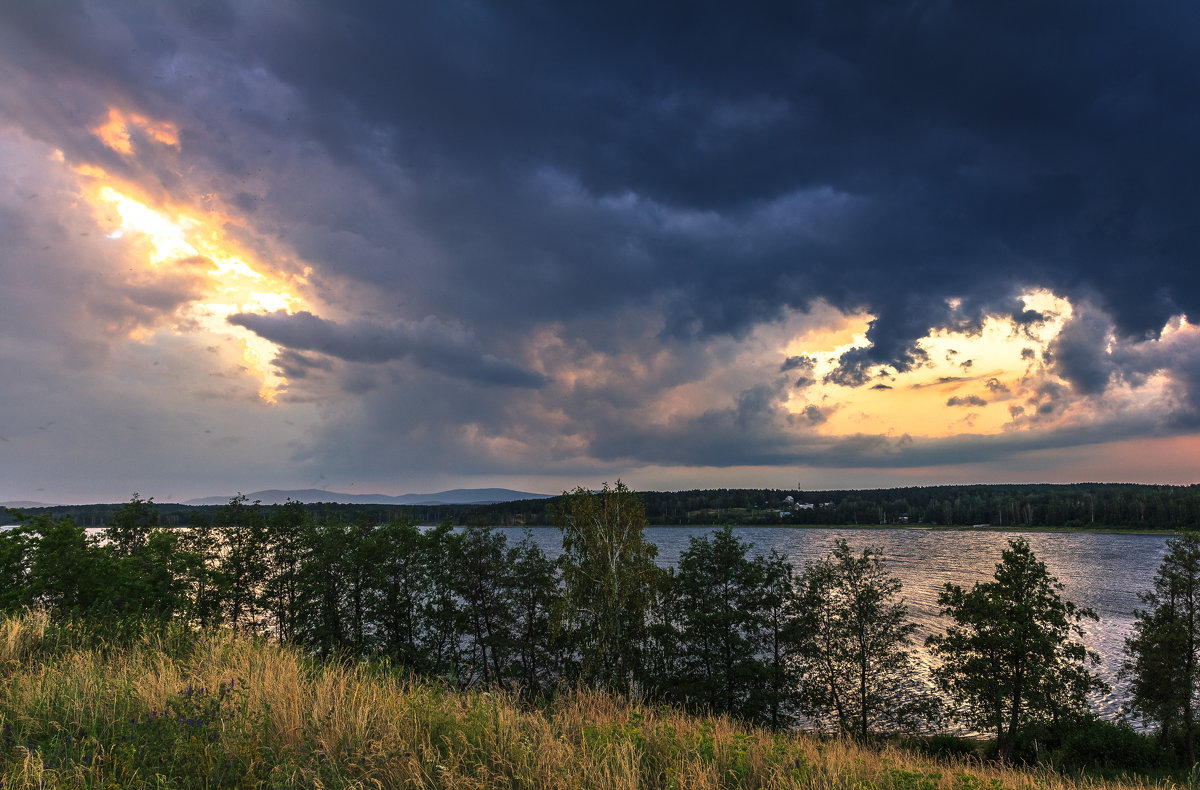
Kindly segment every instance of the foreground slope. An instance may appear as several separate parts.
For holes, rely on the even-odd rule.
[[[565,692],[545,707],[527,707],[506,693],[449,692],[437,685],[408,679],[382,665],[317,662],[290,648],[216,632],[140,631],[113,640],[85,627],[55,627],[40,613],[0,620],[0,774],[4,788],[64,787],[181,788],[219,787],[626,788],[871,788],[875,790],[1072,790],[1077,787],[1149,787],[1147,783],[1076,782],[1053,774],[1004,771],[974,763],[938,763],[895,749],[871,750],[847,743],[749,729],[724,718],[707,719],[585,691]]]

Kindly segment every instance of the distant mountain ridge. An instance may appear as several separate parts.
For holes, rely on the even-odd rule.
[[[471,505],[492,504],[522,500],[551,498],[552,495],[518,491],[501,488],[483,488],[479,489],[457,489],[427,494],[408,494],[396,496],[377,494],[349,494],[317,489],[287,490],[270,489],[249,493],[245,495],[250,502],[258,501],[265,505],[278,505],[290,500],[305,504],[326,503],[381,505]],[[216,496],[192,499],[180,504],[188,505],[221,505],[229,502],[230,496]]]

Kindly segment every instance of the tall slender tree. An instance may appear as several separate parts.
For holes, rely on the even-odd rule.
[[[0,530],[0,611],[11,612],[31,603],[28,583],[30,556],[34,547],[34,538],[27,526],[22,525]]]
[[[194,519],[190,528],[182,532],[179,539],[179,547],[182,553],[183,582],[187,593],[187,622],[198,627],[214,627],[222,622],[223,593],[217,566],[222,552],[220,532],[210,523],[201,516]]]
[[[782,554],[772,548],[770,553],[760,559],[763,575],[760,604],[764,625],[760,650],[766,664],[766,681],[758,691],[766,714],[766,720],[772,727],[779,728],[785,725],[784,704],[792,694],[793,673],[790,669],[786,639],[788,624],[788,605],[794,594],[793,580],[793,567]]]
[[[747,720],[764,719],[766,700],[760,692],[770,681],[768,666],[761,656],[767,624],[764,605],[766,576],[765,563],[747,556],[751,545],[734,535],[731,528],[726,527],[709,535],[691,538],[689,547],[681,553],[675,578],[679,639],[680,671],[673,684],[675,696],[713,712],[728,713]]]
[[[522,695],[531,698],[552,690],[560,677],[562,645],[554,636],[550,621],[561,597],[561,592],[556,567],[527,532],[523,539],[511,552],[511,599],[514,612],[513,635],[516,642],[511,675]]]
[[[379,527],[377,535],[380,544],[375,570],[374,589],[370,604],[370,617],[375,626],[378,650],[392,660],[415,671],[421,671],[423,660],[424,608],[430,592],[430,582],[421,530],[412,519],[394,518]]]
[[[270,615],[274,634],[282,641],[292,641],[297,638],[301,613],[301,572],[304,555],[304,540],[313,518],[304,504],[291,500],[273,508],[267,521],[266,532],[267,573],[263,589],[263,605]]]
[[[556,523],[562,531],[563,551],[560,560],[565,591],[564,604],[559,621],[574,645],[581,680],[615,691],[626,691],[641,674],[647,615],[659,570],[655,564],[656,546],[644,539],[645,513],[642,500],[618,480],[614,488],[605,483],[598,494],[579,487],[571,494],[564,493],[565,502],[556,515]]]
[[[870,546],[857,555],[841,538],[827,557],[809,562],[797,580],[786,639],[798,673],[797,700],[800,711],[814,721],[832,723],[839,731],[864,740],[880,729],[907,729],[930,720],[932,716],[931,700],[910,682],[916,669],[910,645],[915,626],[909,619],[898,578],[888,574],[882,555]]]
[[[26,525],[36,539],[31,552],[28,576],[29,594],[33,602],[44,607],[54,616],[61,617],[81,614],[99,592],[98,566],[83,527],[76,525],[71,518],[55,519],[48,515],[37,515]]]
[[[1167,542],[1167,551],[1155,576],[1153,588],[1139,596],[1146,609],[1136,611],[1132,633],[1126,640],[1126,658],[1121,672],[1130,682],[1129,711],[1145,720],[1159,725],[1160,735],[1165,742],[1176,730],[1181,734],[1189,766],[1196,763],[1195,737],[1197,704],[1200,699],[1200,533],[1190,532]]]
[[[142,500],[138,494],[134,493],[129,502],[123,504],[111,514],[102,535],[117,556],[130,556],[145,546],[151,532],[159,526],[160,514],[152,499]]]
[[[342,519],[324,514],[307,523],[303,535],[303,550],[298,581],[300,603],[296,629],[299,641],[324,656],[334,654],[344,649],[349,631],[345,607],[345,563],[350,541],[348,526]]]
[[[422,533],[421,546],[422,559],[427,572],[427,590],[422,608],[422,649],[425,674],[442,677],[459,684],[463,681],[463,635],[466,629],[463,610],[457,592],[457,571],[460,566],[462,536],[454,532],[452,523],[447,519],[436,527]]]
[[[267,545],[265,521],[258,502],[250,503],[245,495],[239,494],[230,499],[229,503],[219,511],[213,524],[219,539],[219,550],[216,562],[216,580],[225,620],[235,634],[243,632],[256,633],[263,625],[260,615],[267,572]]]
[[[512,566],[514,558],[510,557],[505,536],[488,526],[468,526],[461,537],[458,569],[455,575],[458,595],[462,603],[463,619],[467,627],[463,683],[473,685],[478,683],[507,686],[515,639],[514,634],[516,609],[512,594]]]
[[[1108,688],[1088,667],[1099,663],[1099,656],[1071,637],[1083,637],[1081,622],[1085,619],[1099,620],[1094,612],[1061,598],[1062,586],[1047,570],[1024,539],[1012,539],[997,565],[993,581],[977,584],[969,591],[948,583],[938,598],[943,612],[952,622],[944,634],[930,636],[926,643],[941,664],[932,671],[939,688],[962,706],[960,715],[969,726],[996,733],[998,756],[1003,763],[1010,760],[1027,725],[1036,720],[1059,726],[1080,719],[1089,712],[1087,694]]]

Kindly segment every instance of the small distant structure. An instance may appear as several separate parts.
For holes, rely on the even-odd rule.
[[[793,496],[789,495],[783,499],[784,507],[791,511],[806,510],[811,510],[815,508],[815,504],[797,502]],[[781,511],[781,515],[783,515],[783,511]]]
[[[974,525],[973,523],[972,528],[987,528],[991,527],[991,523],[979,523]]]

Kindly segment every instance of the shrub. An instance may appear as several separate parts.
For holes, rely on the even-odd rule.
[[[1090,719],[1068,730],[1062,740],[1061,748],[1057,750],[1055,762],[1061,762],[1058,767],[1072,770],[1103,769],[1126,771],[1146,771],[1153,770],[1171,762],[1164,753],[1153,736],[1139,733],[1127,724],[1119,724],[1098,719]]]
[[[912,751],[931,756],[943,758],[966,758],[979,756],[981,749],[981,743],[973,739],[943,733],[926,736],[915,737],[907,739],[903,742],[903,746]]]

